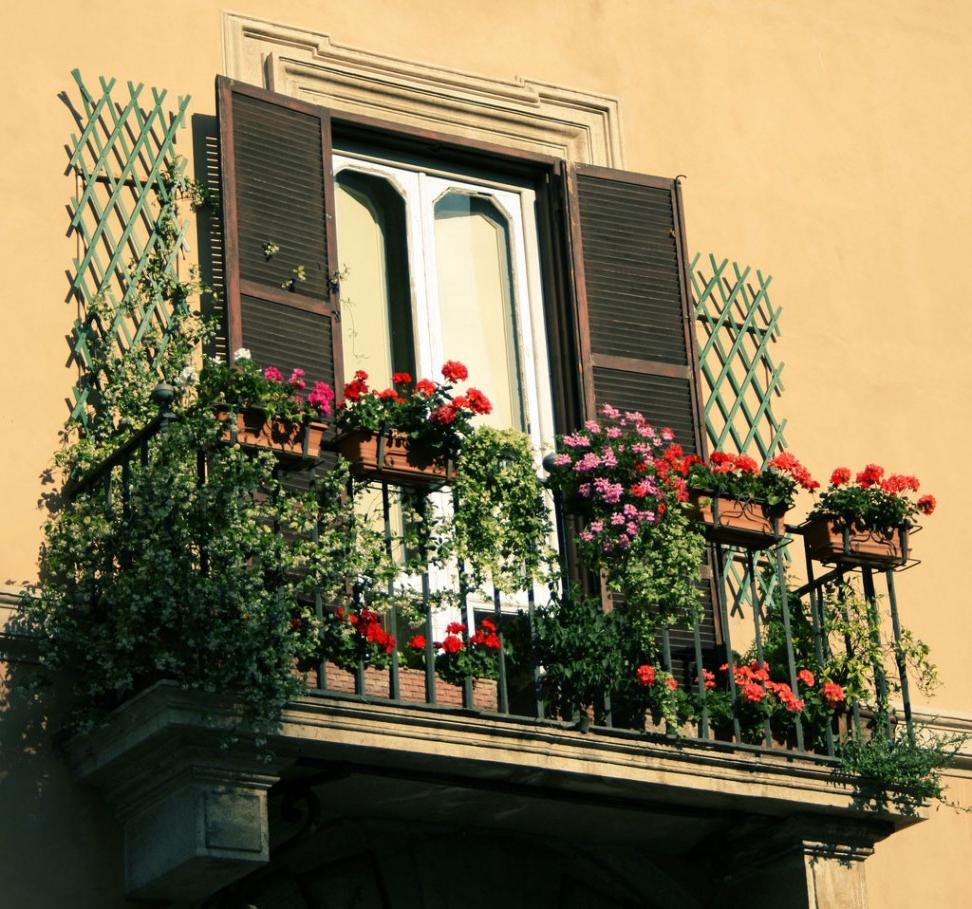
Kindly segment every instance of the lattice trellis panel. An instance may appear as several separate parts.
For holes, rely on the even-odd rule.
[[[762,464],[786,446],[784,431],[787,421],[778,417],[773,406],[783,392],[782,372],[784,364],[774,362],[772,346],[779,336],[779,322],[782,309],[773,305],[769,296],[770,276],[726,259],[719,262],[711,253],[706,263],[698,253],[690,266],[694,297],[705,425],[710,449],[749,454]],[[748,576],[742,559],[726,558],[724,572],[731,610],[738,613],[742,604],[751,600]],[[775,575],[764,576],[758,573],[758,581],[766,597],[772,596],[776,586]]]
[[[189,97],[179,97],[173,107],[167,104],[167,90],[150,89],[147,98],[142,84],[127,83],[123,90],[114,79],[99,78],[97,91],[89,91],[77,69],[72,72],[81,102],[72,108],[79,132],[71,135],[69,168],[76,176],[76,193],[70,204],[70,232],[78,238],[78,250],[70,277],[72,299],[78,303],[78,315],[71,334],[71,351],[80,373],[71,404],[72,418],[86,424],[88,408],[96,405],[99,380],[90,355],[95,344],[110,344],[120,356],[139,344],[151,325],[160,329],[162,341],[154,356],[161,354],[173,310],[159,284],[177,277],[178,257],[186,247],[185,224],[177,220],[170,188],[181,176],[186,163],[174,151],[177,132],[184,127]]]
[[[719,262],[710,253],[706,270],[701,264],[701,254],[696,254],[691,266],[701,370],[704,386],[704,419],[711,448],[749,454],[764,462],[785,446],[784,431],[786,421],[777,418],[772,405],[783,391],[782,375],[783,363],[774,363],[771,345],[778,338],[781,308],[773,306],[768,291],[772,278],[748,267],[743,268],[725,259]]]

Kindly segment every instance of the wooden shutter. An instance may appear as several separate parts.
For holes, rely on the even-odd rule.
[[[573,166],[568,173],[578,341],[584,404],[588,417],[605,402],[623,409],[641,411],[655,427],[670,426],[686,451],[702,453],[704,441],[697,389],[697,361],[689,302],[688,270],[684,247],[680,192],[676,181],[587,166]]]
[[[685,451],[705,455],[705,438],[698,389],[698,369],[680,191],[676,180],[575,164],[567,168],[567,187],[574,286],[574,316],[583,416],[592,418],[605,402],[623,410],[640,411],[656,428],[671,427]],[[707,613],[700,629],[704,648],[709,649],[719,640],[711,583],[705,583],[702,593]],[[671,633],[677,671],[693,663],[691,633],[682,629]]]
[[[231,352],[246,347],[259,365],[275,365],[286,373],[296,367],[304,369],[308,383],[323,379],[339,393],[343,383],[336,256],[329,114],[326,110],[271,92],[221,77],[217,81],[221,166],[228,343]],[[304,280],[298,280],[294,270],[303,268]],[[268,256],[268,243],[280,248]]]

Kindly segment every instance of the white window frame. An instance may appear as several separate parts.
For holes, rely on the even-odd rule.
[[[555,437],[551,380],[543,300],[538,226],[536,220],[536,191],[528,183],[439,167],[433,161],[396,160],[350,149],[335,149],[332,156],[333,177],[346,170],[386,179],[404,200],[413,327],[417,376],[439,377],[439,370],[447,358],[462,360],[462,352],[443,350],[436,264],[434,203],[449,191],[486,197],[509,219],[513,305],[521,355],[520,371],[527,432],[533,446],[539,474],[543,453],[553,450]],[[429,571],[432,590],[456,586],[454,573],[441,569]],[[471,625],[474,612],[493,608],[493,599],[474,595],[469,598],[465,620]],[[526,593],[503,596],[503,612],[514,612],[527,606]],[[450,609],[434,616],[434,633],[439,636],[455,615]],[[445,492],[433,495],[434,507],[444,512],[451,507],[451,497]],[[537,603],[547,602],[548,592],[539,586],[533,591]],[[556,547],[555,530],[549,545]]]

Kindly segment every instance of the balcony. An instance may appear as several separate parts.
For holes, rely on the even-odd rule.
[[[323,512],[287,526],[262,523],[261,503],[315,486],[334,460],[327,439],[321,453],[309,453],[306,439],[269,469],[273,487],[254,487],[234,431],[195,449],[180,443],[180,424],[162,396],[162,413],[105,459],[67,484],[63,507],[89,526],[102,520],[106,562],[71,594],[81,619],[132,635],[127,652],[155,653],[144,629],[181,636],[182,666],[154,665],[101,699],[108,721],[75,733],[66,747],[76,776],[106,793],[125,828],[127,892],[138,898],[198,901],[226,887],[240,899],[271,892],[263,869],[306,867],[310,854],[330,853],[355,825],[391,836],[463,836],[473,850],[499,835],[509,856],[528,848],[557,863],[572,849],[597,900],[634,899],[644,905],[714,905],[716,882],[727,901],[747,893],[798,906],[815,890],[819,905],[837,905],[838,893],[863,889],[861,863],[884,835],[921,820],[922,793],[888,791],[847,768],[848,743],[914,742],[909,679],[894,583],[896,567],[816,562],[803,526],[779,527],[781,539],[766,549],[712,542],[710,607],[691,627],[657,628],[658,659],[598,685],[597,672],[588,665],[584,682],[571,681],[579,667],[557,662],[556,612],[532,584],[517,593],[469,590],[460,561],[436,568],[416,544],[384,582],[396,605],[371,621],[362,565],[349,558],[338,614],[330,592],[299,582],[301,566],[256,565],[267,552],[230,521],[233,534],[214,539],[199,520],[226,504],[205,492],[216,476],[227,487],[223,452],[235,452],[240,497],[258,510],[249,530],[282,541],[331,539]],[[269,631],[265,645],[285,660],[289,697],[273,719],[254,710],[245,686],[265,679],[255,648],[231,687],[217,688],[217,671],[186,680],[185,667],[233,651],[218,634],[249,635],[254,621],[299,632],[315,620],[340,635],[341,647],[287,648]],[[230,615],[213,595],[233,574],[303,590],[282,622],[274,610]],[[367,527],[394,556],[397,491],[389,481],[350,480],[341,494],[347,521],[359,520],[352,503],[367,501],[379,514]],[[209,602],[214,639],[190,605],[160,600],[165,613],[152,616],[156,592],[139,585],[162,565],[182,574],[179,589]],[[145,598],[130,627],[113,624],[107,584],[129,575],[128,596]],[[564,574],[569,571],[569,516],[556,496],[553,504]],[[168,524],[181,492],[196,496],[193,516],[178,529]],[[844,675],[825,690],[821,666],[842,667]],[[473,660],[449,662],[448,636]],[[562,610],[574,594],[561,585],[550,594]],[[612,866],[626,866],[611,885],[599,879]],[[184,457],[181,473],[168,461],[178,449]],[[649,855],[654,873],[637,879]],[[234,561],[233,538],[246,556]]]

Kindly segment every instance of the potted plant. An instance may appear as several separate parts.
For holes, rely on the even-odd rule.
[[[918,514],[930,515],[936,507],[936,500],[931,494],[915,498],[920,484],[915,476],[896,474],[886,475],[884,468],[870,463],[851,480],[851,471],[845,467],[837,467],[832,473],[829,487],[821,496],[804,526],[804,534],[812,556],[822,561],[838,562],[845,565],[883,568],[906,564],[909,555],[908,536]]]
[[[368,388],[368,373],[359,370],[344,388],[344,401],[339,408],[337,423],[340,434],[337,441],[338,450],[351,464],[352,473],[358,477],[392,481],[399,484],[432,485],[445,483],[454,476],[454,462],[471,427],[472,416],[491,413],[492,405],[483,393],[475,388],[468,388],[464,395],[452,395],[454,384],[468,379],[468,370],[461,362],[449,360],[441,367],[445,383],[422,379],[415,383],[410,373],[394,373],[392,386],[380,391]]]
[[[287,379],[278,368],[271,365],[261,369],[254,363],[248,350],[242,347],[234,353],[232,366],[217,359],[207,359],[198,378],[198,402],[212,408],[223,426],[223,438],[243,445],[270,449],[283,456],[318,457],[327,428],[323,420],[333,413],[334,390],[325,382],[317,381],[308,391],[303,369],[295,368]],[[183,387],[195,380],[195,370],[188,366],[180,376]]]
[[[685,477],[671,467],[674,454],[664,455],[676,438],[670,428],[654,429],[639,412],[623,412],[606,403],[601,409],[602,421],[588,420],[581,430],[559,438],[560,452],[550,459],[549,485],[560,495],[565,509],[579,518],[583,527],[577,535],[577,552],[581,565],[595,573],[603,573],[609,588],[622,594],[627,605],[641,617],[640,634],[647,649],[658,624],[689,625],[702,617],[702,605],[698,588],[705,549],[704,536],[690,523],[681,504],[689,498]]]
[[[752,457],[716,451],[711,454],[707,462],[691,455],[680,460],[677,456],[669,459],[672,466],[686,477],[691,503],[691,516],[705,525],[707,538],[715,542],[752,548],[767,548],[782,539],[784,514],[794,505],[794,497],[798,488],[812,491],[820,486],[792,454],[783,452],[770,459],[761,470]]]

